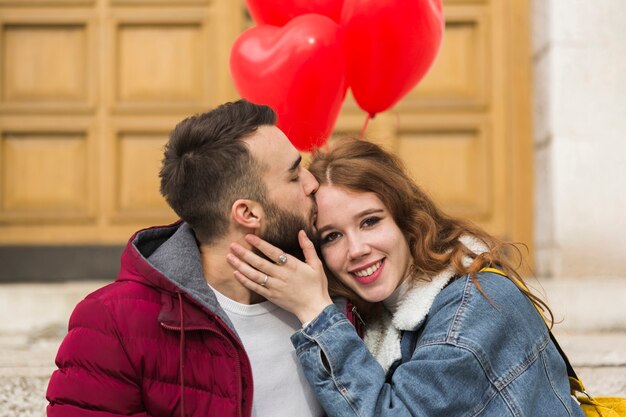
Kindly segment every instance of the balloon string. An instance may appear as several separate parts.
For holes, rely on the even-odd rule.
[[[369,121],[374,118],[375,114],[369,113],[368,113],[365,119],[365,121],[360,134],[360,138],[361,140],[364,139],[365,134]]]

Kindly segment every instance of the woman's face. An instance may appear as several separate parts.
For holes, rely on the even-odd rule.
[[[407,274],[412,260],[406,238],[381,200],[373,193],[353,192],[341,187],[322,185],[315,196],[318,206],[317,227],[320,239],[321,251],[327,266],[336,277],[365,300],[371,302],[383,301],[390,296]]]

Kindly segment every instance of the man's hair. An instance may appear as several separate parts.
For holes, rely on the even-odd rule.
[[[265,168],[251,155],[244,139],[255,132],[260,126],[276,124],[276,114],[270,107],[251,103],[245,100],[239,100],[234,102],[226,103],[208,112],[192,116],[180,122],[171,133],[169,140],[165,147],[160,174],[161,182],[160,191],[177,215],[191,226],[200,242],[210,244],[227,232],[229,224],[230,209],[235,200],[242,198],[265,202],[266,189],[262,179],[262,173]]]

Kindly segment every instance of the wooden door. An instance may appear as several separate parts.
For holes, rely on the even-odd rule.
[[[172,127],[184,117],[237,97],[229,77],[228,58],[233,39],[248,25],[243,0],[0,0],[0,246],[122,245],[137,228],[176,220],[158,192],[158,172],[163,146]],[[532,244],[532,176],[529,93],[529,0],[445,0],[446,28],[442,50],[433,68],[421,84],[394,108],[371,120],[367,135],[400,154],[415,177],[450,213],[468,217],[499,236]],[[336,134],[359,134],[365,115],[349,97],[336,126]]]

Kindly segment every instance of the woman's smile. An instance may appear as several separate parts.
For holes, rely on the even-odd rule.
[[[370,284],[376,281],[382,272],[384,267],[384,259],[383,259],[376,262],[369,266],[362,267],[351,272],[355,280],[364,285]]]

